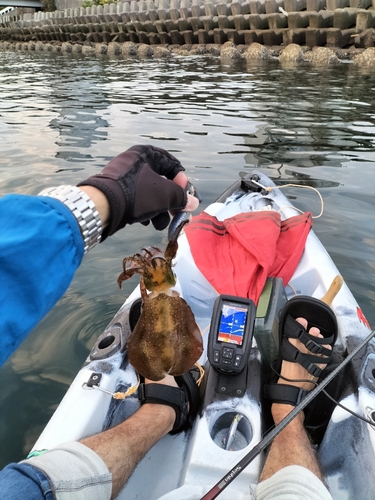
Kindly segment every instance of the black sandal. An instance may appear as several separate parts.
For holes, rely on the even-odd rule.
[[[331,308],[320,300],[307,296],[298,296],[291,299],[287,302],[281,311],[279,325],[279,355],[274,369],[276,373],[280,373],[282,360],[299,363],[312,375],[319,378],[324,371],[316,364],[328,364],[332,357],[333,349],[326,349],[323,345],[329,345],[333,347],[336,341],[338,331],[336,318]],[[265,397],[273,402],[288,404],[295,406],[310,392],[291,385],[275,383],[265,386]],[[312,354],[302,353],[288,341],[292,337],[300,340]],[[307,331],[312,327],[318,327],[323,337],[317,337],[310,335]],[[295,320],[299,317],[305,318],[308,322],[306,330]]]
[[[138,397],[142,405],[146,403],[161,404],[170,406],[176,411],[176,419],[172,430],[169,434],[176,434],[189,428],[199,409],[200,396],[199,389],[197,382],[199,375],[199,370],[194,367],[188,372],[180,376],[176,376],[175,379],[179,387],[178,388],[159,384],[140,384],[138,391]]]

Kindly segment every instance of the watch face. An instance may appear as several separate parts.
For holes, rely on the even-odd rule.
[[[223,303],[221,311],[221,315],[217,337],[217,342],[224,342],[234,344],[241,346],[243,345],[243,337],[245,329],[248,311],[246,307],[230,303]]]

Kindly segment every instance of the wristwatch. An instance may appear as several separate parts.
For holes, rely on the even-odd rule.
[[[68,185],[63,185],[61,186],[48,188],[41,191],[37,196],[47,196],[57,199],[66,205],[71,211],[77,220],[79,225],[84,243],[84,254],[100,243],[102,235],[102,226],[98,211],[90,198],[86,193],[76,186]]]

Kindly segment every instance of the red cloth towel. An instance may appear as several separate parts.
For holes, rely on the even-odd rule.
[[[281,221],[280,215],[273,211],[254,212],[242,213],[226,220],[220,221],[204,212],[193,218],[192,222],[184,227],[194,260],[198,268],[218,293],[250,298],[257,304],[266,281],[267,277],[281,277],[285,285],[289,282],[298,264],[303,252],[307,236],[312,226],[312,216],[310,212],[306,213]]]

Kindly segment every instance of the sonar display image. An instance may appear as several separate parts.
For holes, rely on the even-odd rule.
[[[218,341],[232,343],[241,346],[243,341],[243,336],[246,323],[247,313],[247,309],[243,307],[227,304],[223,304],[218,335]]]

